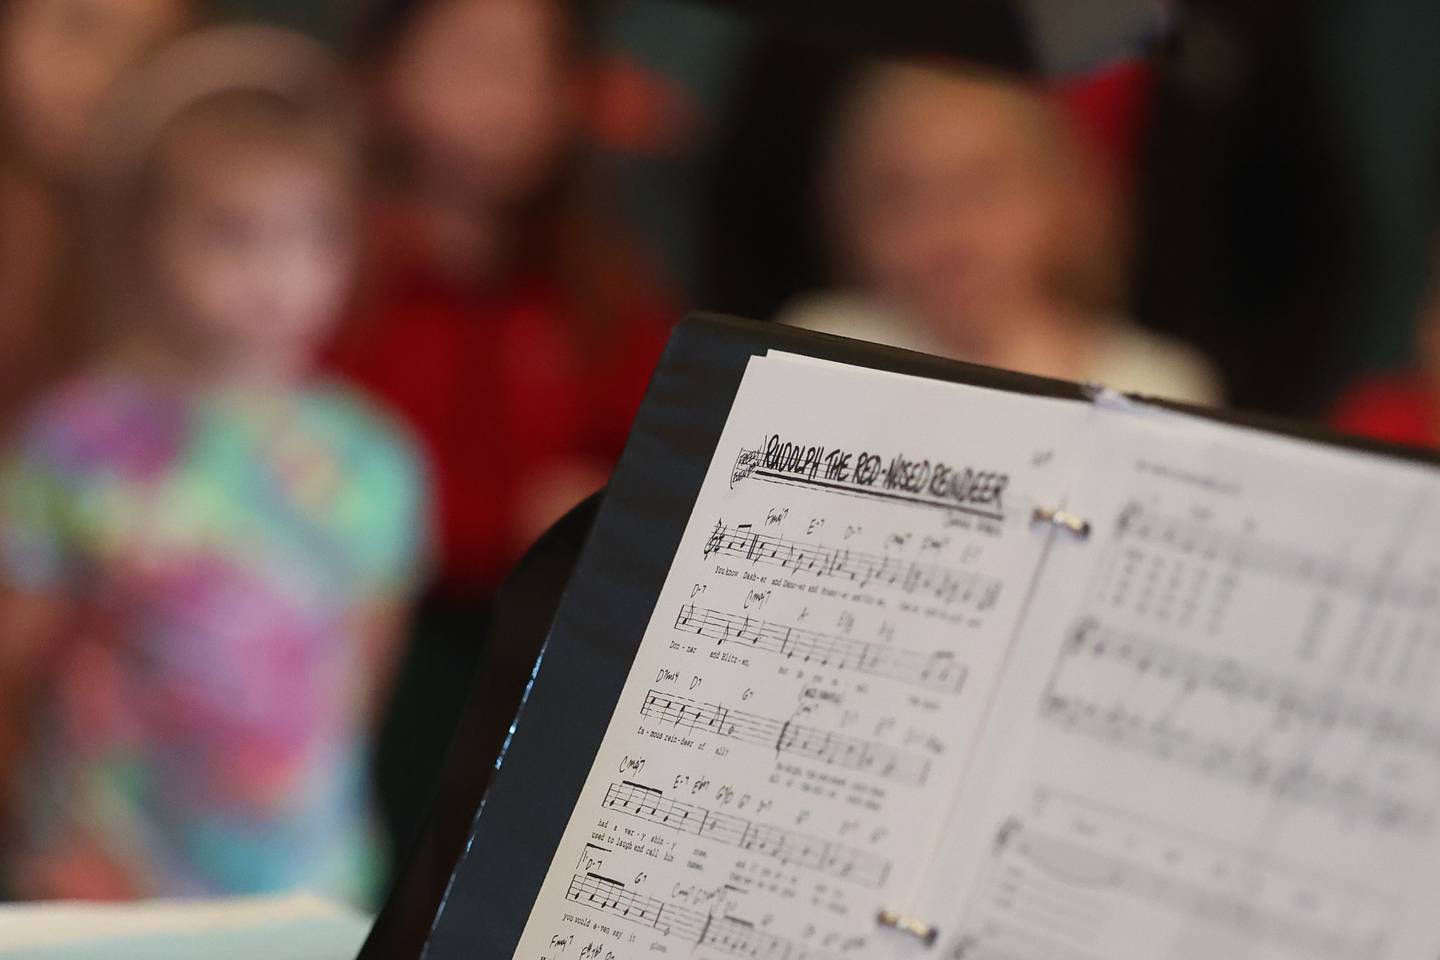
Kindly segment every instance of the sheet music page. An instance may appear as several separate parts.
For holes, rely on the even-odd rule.
[[[1093,521],[1091,538],[1055,544],[1015,647],[993,718],[953,816],[924,914],[942,929],[940,955],[951,960],[1060,960],[1245,957],[1255,960],[1431,960],[1440,955],[1440,842],[1440,487],[1435,470],[1168,415],[1098,411],[1071,509]]]
[[[891,947],[876,931],[876,910],[914,898],[975,738],[1049,533],[1030,526],[1032,509],[1063,494],[1084,404],[1028,397],[831,364],[774,357],[751,361],[609,728],[514,956],[528,960],[630,960],[658,956],[816,960],[883,956]]]

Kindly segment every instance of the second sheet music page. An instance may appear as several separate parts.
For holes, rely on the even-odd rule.
[[[1440,924],[1433,909],[1440,876],[1440,696],[1440,487],[1433,469],[1165,413],[1099,406],[1086,434],[1093,455],[1079,472],[1071,506],[1093,522],[1088,543],[1056,542],[1027,616],[974,769],[956,803],[922,912],[944,926],[947,958],[1119,958],[1432,959],[1440,955]]]

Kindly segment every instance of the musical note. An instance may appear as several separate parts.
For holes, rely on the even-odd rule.
[[[650,689],[640,710],[642,715],[655,721],[694,731],[705,732],[770,749],[777,753],[790,753],[835,766],[877,776],[907,785],[922,786],[928,778],[931,764],[929,758],[877,742],[844,736],[786,721],[781,721],[716,704],[701,704],[685,698]]]
[[[1195,559],[1320,586],[1328,591],[1356,594],[1387,604],[1433,611],[1440,603],[1440,585],[1336,556],[1321,556],[1296,547],[1231,530],[1158,512],[1133,502],[1124,507],[1116,522],[1117,538]]]
[[[1189,830],[1151,820],[1071,794],[1038,789],[1025,815],[1005,821],[991,849],[991,861],[967,909],[963,926],[947,956],[951,960],[1003,956],[1021,960],[1065,960],[1112,955],[1114,944],[1127,944],[1135,933],[1125,919],[1139,903],[1147,916],[1159,915],[1177,938],[1191,937],[1207,947],[1201,955],[1230,955],[1221,944],[1235,942],[1258,944],[1306,960],[1376,960],[1387,955],[1387,931],[1394,927],[1395,904],[1371,891],[1341,884],[1301,867],[1218,842]],[[1181,948],[1181,939],[1165,939],[1177,955],[1197,955]]]
[[[882,887],[891,868],[886,858],[827,840],[666,797],[661,790],[627,780],[609,784],[603,802],[604,807],[683,832],[770,857],[786,865],[793,865],[870,887]]]
[[[630,890],[623,882],[594,873],[573,875],[566,891],[566,899],[577,904],[654,929],[668,936],[737,956],[765,960],[838,960],[831,955],[760,929],[749,921],[728,915],[699,910],[687,905],[645,896]]]
[[[685,604],[680,607],[674,623],[675,629],[716,640],[720,645],[730,643],[775,654],[786,659],[844,671],[849,670],[949,693],[960,693],[967,677],[967,668],[948,651],[930,655],[881,643],[868,642],[716,610]]]
[[[1114,629],[1089,618],[1081,623],[1063,646],[1040,708],[1045,719],[1068,729],[1197,770],[1206,775],[1243,783],[1289,802],[1328,809],[1346,819],[1359,818],[1386,829],[1423,833],[1433,824],[1440,790],[1440,726],[1392,706],[1368,702],[1330,687],[1309,686],[1297,680],[1232,658],[1194,652]],[[1404,777],[1385,776],[1363,759],[1382,754]],[[1316,749],[1317,742],[1348,742],[1346,751]],[[1359,757],[1351,767],[1341,756]],[[1212,717],[1226,717],[1225,725],[1214,724]]]
[[[930,595],[947,604],[956,603],[981,611],[991,608],[998,600],[1002,585],[997,578],[976,572],[957,570],[938,564],[793,540],[755,530],[750,524],[726,525],[723,520],[718,522],[707,539],[704,549],[704,556],[721,555],[733,557],[751,564],[764,564],[814,576],[844,580],[863,588],[871,585]]]

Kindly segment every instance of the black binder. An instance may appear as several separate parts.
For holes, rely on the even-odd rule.
[[[533,608],[554,587],[560,598],[520,710],[447,886],[436,905],[416,867],[403,877],[368,941],[362,958],[414,955],[399,930],[428,926],[421,955],[431,960],[506,960],[511,957],[607,727],[750,357],[779,350],[860,366],[1040,396],[1085,399],[1087,391],[1075,384],[971,365],[777,325],[701,315],[679,324],[657,369],[616,472],[598,510],[589,505],[544,541],[511,588],[511,601],[532,610],[520,620],[540,630]],[[1212,419],[1254,427],[1317,442],[1434,463],[1440,461],[1434,454],[1338,436],[1318,426],[1171,405]],[[467,753],[462,733],[453,748],[449,787],[463,781],[466,765],[490,765],[492,757]],[[555,578],[570,574],[562,593]],[[429,856],[436,854],[433,825]]]

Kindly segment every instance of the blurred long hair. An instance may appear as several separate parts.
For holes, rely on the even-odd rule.
[[[532,272],[554,281],[578,325],[575,332],[585,339],[603,339],[629,316],[650,311],[659,282],[627,244],[615,242],[622,233],[617,223],[596,208],[597,184],[590,179],[593,168],[583,122],[579,122],[546,183],[512,211],[507,227],[512,231],[513,251],[507,265],[510,270]],[[485,0],[375,0],[368,16],[361,19],[347,47],[353,60],[371,90],[378,90],[400,49],[422,18],[441,4]],[[592,79],[597,60],[596,27],[601,5],[591,0],[553,0],[566,21],[561,46],[568,68],[583,80]],[[399,132],[376,123],[371,129],[370,164],[377,186],[401,193],[411,184],[415,167],[414,152]]]
[[[27,153],[10,111],[0,112],[0,204],[8,206],[0,215],[9,218],[27,215],[10,207],[13,203],[30,203],[30,214],[43,222],[27,227],[25,248],[0,252],[18,275],[6,276],[12,284],[0,305],[0,321],[12,329],[6,348],[13,348],[0,390],[0,434],[7,431],[14,418],[42,390],[68,373],[85,355],[91,342],[86,325],[98,294],[92,288],[91,256],[94,247],[86,165],[82,162],[76,169],[50,170]],[[180,19],[171,25],[177,32],[208,21],[211,5],[205,0],[181,0]],[[0,32],[13,31],[17,0],[0,0]],[[25,289],[27,271],[37,271],[32,289]]]

